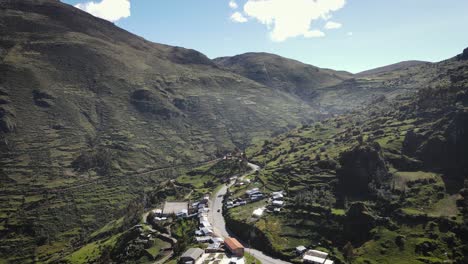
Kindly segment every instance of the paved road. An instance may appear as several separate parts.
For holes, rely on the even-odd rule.
[[[222,212],[223,199],[228,189],[233,183],[222,186],[215,195],[210,204],[210,210],[208,214],[208,218],[213,227],[213,231],[215,234],[224,238],[229,237],[237,237],[233,234],[227,229],[224,218]],[[287,262],[267,256],[262,252],[258,250],[252,248],[248,248],[245,243],[240,240],[239,241],[244,245],[246,252],[252,255],[264,264],[291,264]],[[248,166],[253,170],[250,172],[245,174],[240,178],[244,177],[252,172],[259,171],[260,167],[252,163],[248,163]]]

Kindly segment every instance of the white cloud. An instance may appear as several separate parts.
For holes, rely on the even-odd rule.
[[[353,36],[353,32],[348,32],[347,35],[349,36]]]
[[[80,3],[74,6],[93,15],[97,17],[105,19],[109,21],[114,22],[123,18],[129,17],[131,13],[130,10],[131,5],[129,0],[102,0],[98,2],[88,1],[90,2]]]
[[[239,23],[244,23],[248,21],[246,17],[241,13],[240,12],[236,12],[232,14],[230,18],[233,21]]]
[[[320,33],[316,30],[311,30],[311,26],[312,22],[321,19],[326,20],[330,18],[331,13],[342,8],[345,4],[345,0],[259,0],[248,0],[244,7],[244,11],[247,16],[254,18],[269,28],[272,40],[280,42],[289,38],[301,36],[308,37],[315,36],[324,36],[323,32]]]
[[[329,21],[325,24],[325,29],[338,29],[342,27],[342,24],[337,22]]]
[[[325,33],[319,30],[311,30],[309,31],[305,33],[304,32],[304,37],[308,38],[312,38],[323,37],[325,36]]]
[[[238,7],[238,3],[237,5],[236,1],[232,0],[230,0],[229,5],[229,7],[233,9],[237,9]]]

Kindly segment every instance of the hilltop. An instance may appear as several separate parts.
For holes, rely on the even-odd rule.
[[[416,66],[423,64],[430,64],[430,62],[413,60],[409,60],[411,61],[405,61],[385,66],[372,69],[357,73],[356,76],[361,76],[359,77],[368,76],[382,74],[393,71],[407,69],[411,67]]]
[[[246,53],[237,56],[216,58],[213,61],[221,67],[280,91],[286,92],[302,98],[307,101],[311,101],[317,94],[317,89],[336,85],[348,79],[352,78],[352,74],[347,72],[324,69],[273,54],[265,53]]]

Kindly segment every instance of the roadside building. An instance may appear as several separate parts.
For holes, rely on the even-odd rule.
[[[203,233],[205,236],[211,236],[213,235],[213,231],[209,228],[204,228],[206,227],[200,229]]]
[[[180,258],[180,263],[187,264],[193,264],[202,256],[204,252],[202,249],[198,248],[189,248],[185,253],[184,252]]]
[[[308,249],[304,246],[299,246],[297,247],[296,248],[296,254],[300,256],[301,255]]]
[[[237,257],[243,257],[244,255],[244,248],[240,242],[236,239],[231,237],[229,237],[224,240],[224,241],[226,249],[232,254]]]
[[[276,207],[282,207],[284,205],[284,201],[283,201],[276,200],[272,202],[272,205]]]
[[[221,247],[221,243],[213,243],[209,244],[205,250],[206,253],[214,253],[222,251]]]
[[[212,243],[215,243],[224,244],[224,239],[220,237],[213,237],[211,240]]]
[[[303,263],[318,264],[332,264],[335,263],[331,260],[327,259],[328,257],[328,253],[316,250],[307,250],[303,256]]]
[[[195,240],[199,243],[207,243],[211,241],[212,237],[210,236],[199,236],[195,237]]]

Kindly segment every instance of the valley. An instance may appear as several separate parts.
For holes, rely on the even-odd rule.
[[[265,263],[302,263],[302,256],[295,253],[298,246],[324,251],[336,263],[463,263],[467,262],[468,172],[468,50],[439,62],[407,61],[358,73],[321,68],[269,53],[254,52],[212,59],[195,50],[151,42],[67,4],[54,0],[0,1],[0,224],[0,263],[176,263],[189,247],[207,248],[209,244],[196,242],[194,233],[199,225],[194,216],[154,221],[153,210],[169,202],[191,203],[211,194],[208,217],[216,235],[237,237],[246,249],[250,261]],[[285,198],[274,206],[272,195],[278,192]],[[247,191],[254,189],[263,195],[252,198]],[[256,209],[262,209],[259,217],[252,217]]]

